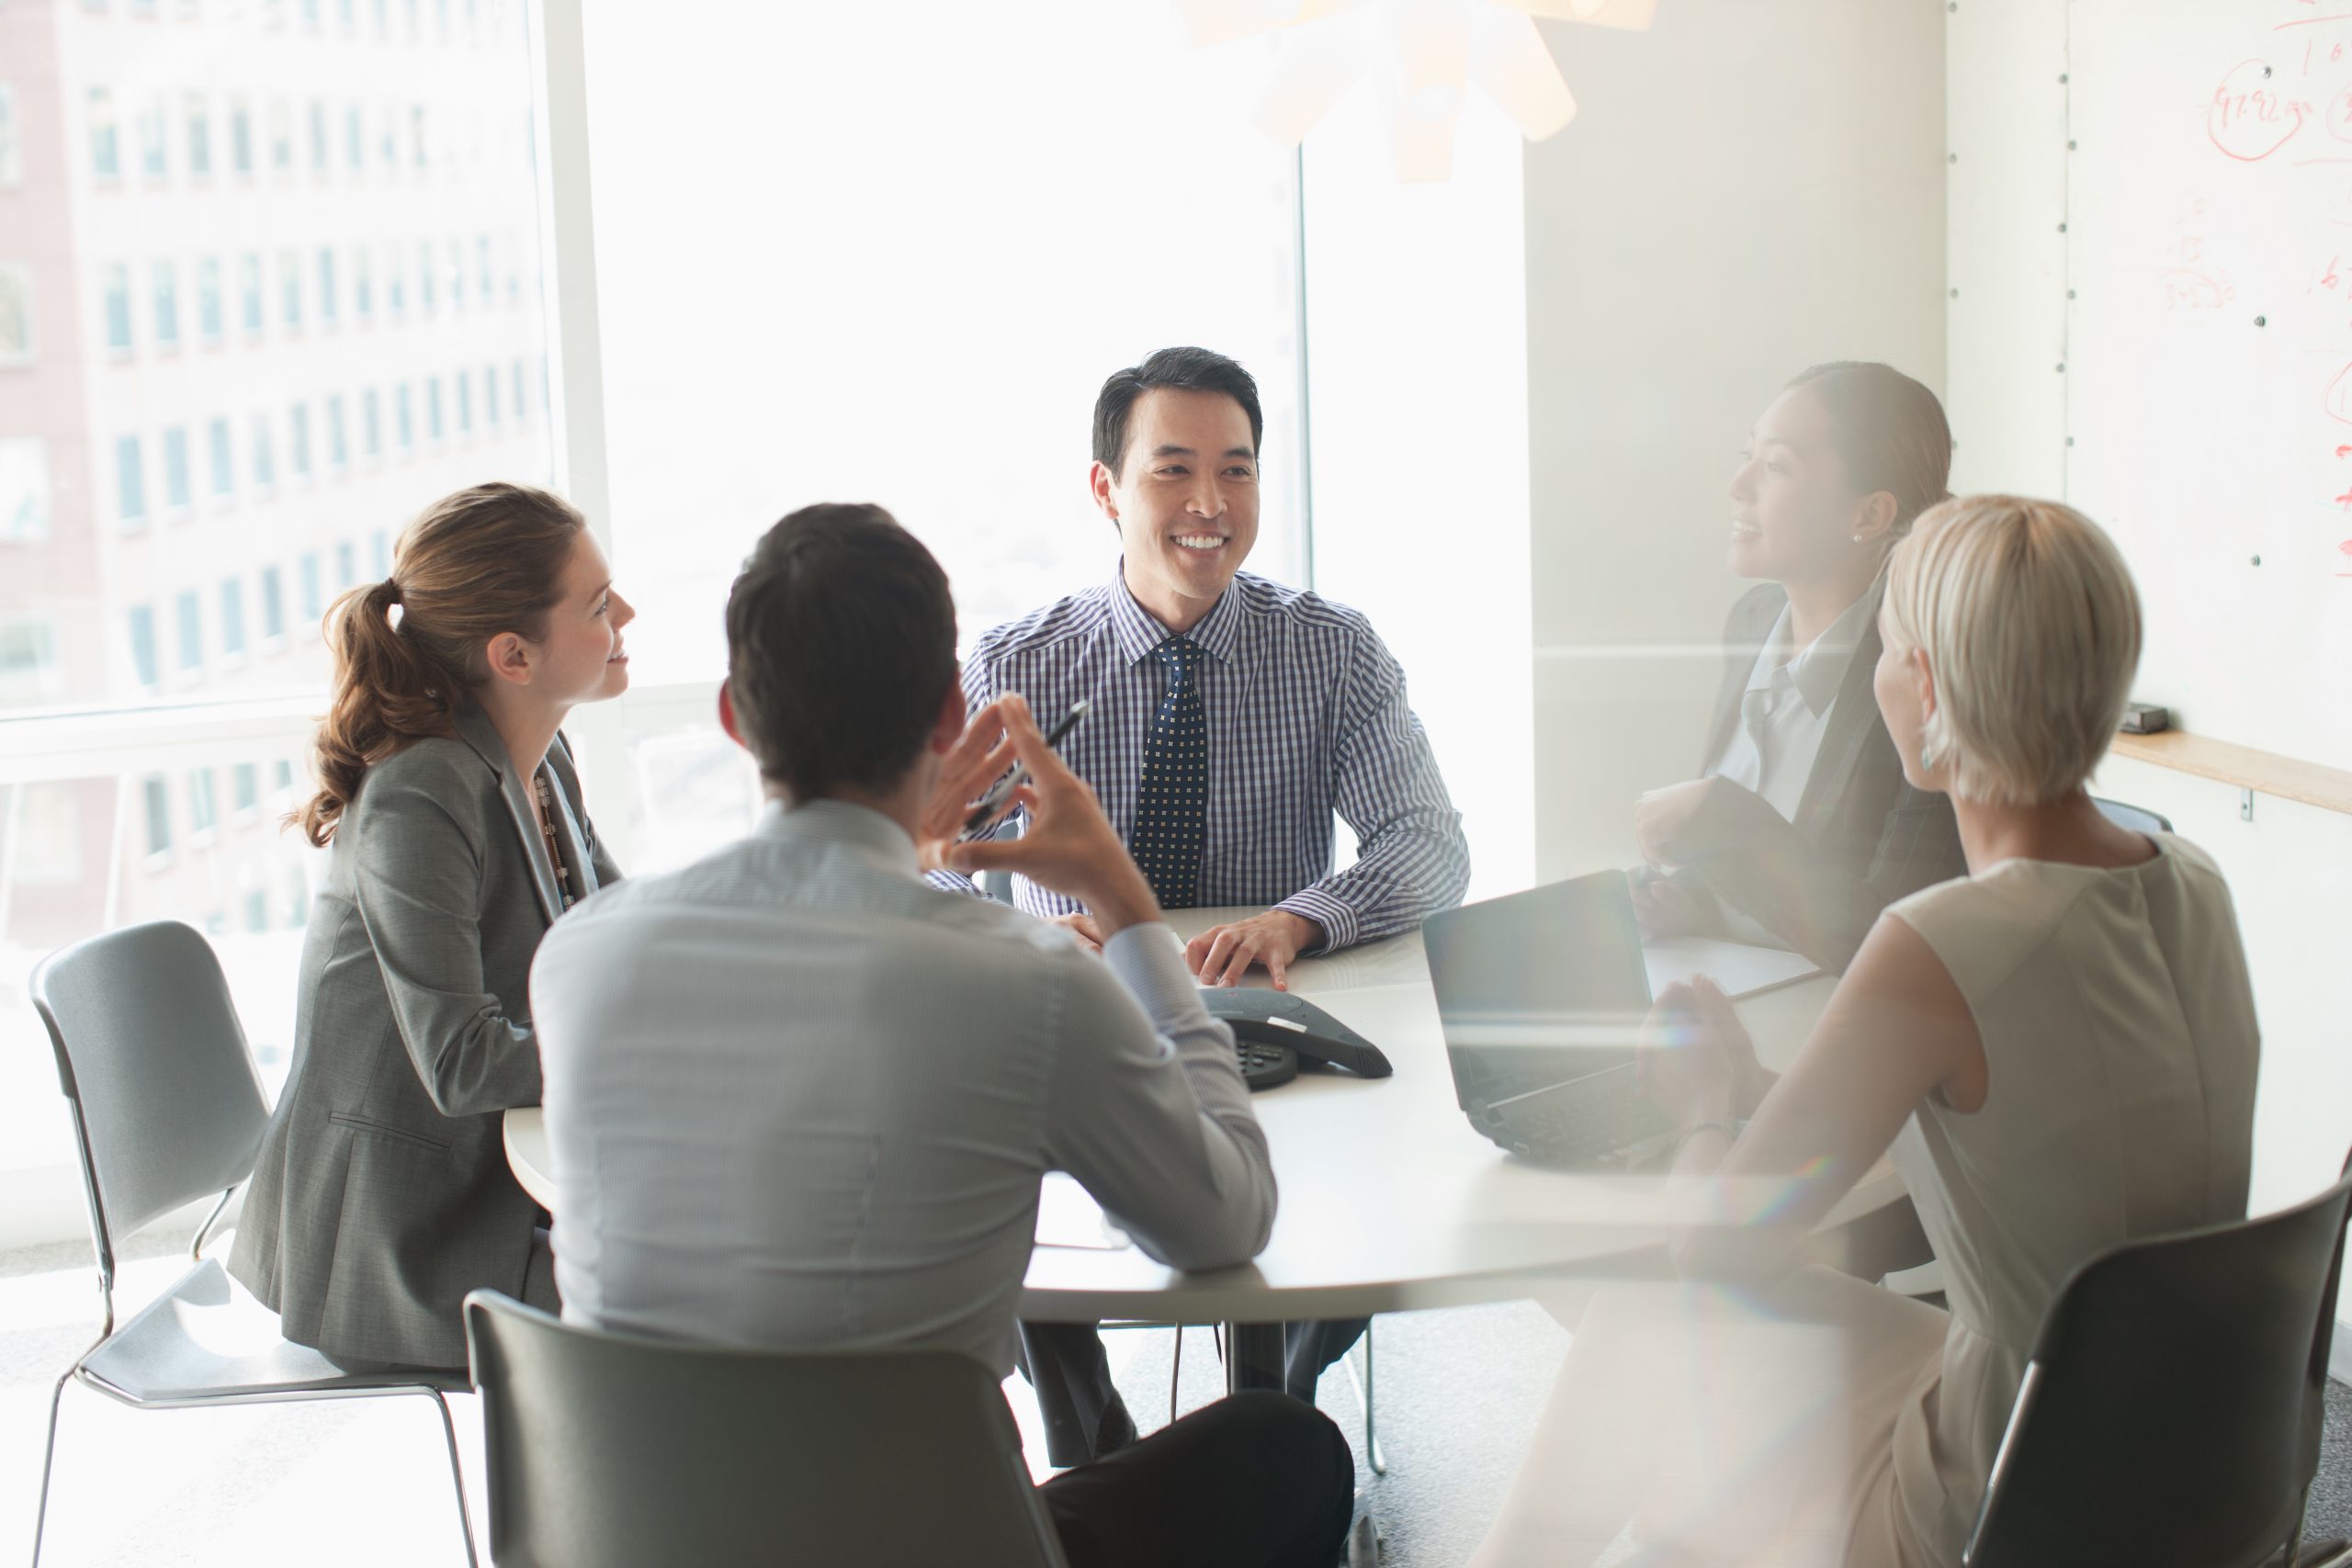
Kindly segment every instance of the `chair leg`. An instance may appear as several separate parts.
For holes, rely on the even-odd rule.
[[[439,1413],[446,1440],[464,1540],[469,1568],[480,1568],[461,1461],[455,1436],[453,1418],[445,1395],[437,1389],[423,1390],[431,1397]]]
[[[33,1568],[39,1568],[45,1531],[46,1509],[53,1469],[54,1450],[62,1394],[74,1370],[70,1368],[58,1380],[53,1389],[44,1453],[44,1461],[36,1516],[36,1529],[32,1558]]]

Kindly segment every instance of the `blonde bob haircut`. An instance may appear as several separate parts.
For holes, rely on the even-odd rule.
[[[1998,495],[1956,498],[1928,510],[1891,555],[1885,602],[1887,641],[1900,656],[1923,649],[1933,676],[1937,706],[1923,727],[1922,761],[1930,768],[1949,763],[1953,795],[1986,805],[2024,806],[2058,800],[2086,784],[2117,729],[2141,651],[2142,620],[2136,591],[2120,554],[2106,532],[2064,503]]]

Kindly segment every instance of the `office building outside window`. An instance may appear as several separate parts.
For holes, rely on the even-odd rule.
[[[240,288],[243,331],[250,337],[259,337],[266,331],[266,314],[262,259],[257,254],[247,253],[240,259]]]
[[[199,333],[206,346],[216,345],[222,340],[225,331],[220,259],[216,256],[207,256],[198,261],[198,272]]]
[[[484,368],[482,378],[484,397],[484,412],[487,423],[493,428],[499,424],[501,417],[498,372],[493,365]]]
[[[345,134],[346,162],[349,171],[356,175],[363,170],[365,162],[365,140],[361,110],[355,105],[347,107],[345,113]]]
[[[87,94],[86,104],[93,175],[100,182],[118,181],[120,175],[119,140],[111,94],[106,87],[92,87]]]
[[[0,367],[28,364],[34,357],[36,345],[31,267],[27,264],[0,262]]]
[[[12,83],[0,82],[0,188],[15,188],[23,183],[22,142],[16,90]]]
[[[216,416],[209,422],[208,439],[210,466],[210,492],[216,502],[226,503],[233,497],[233,485],[232,454],[232,437],[229,419]]]
[[[311,476],[311,457],[310,434],[310,410],[306,404],[299,402],[289,408],[288,430],[288,468],[289,479],[296,484],[307,483]]]
[[[322,247],[317,254],[319,316],[322,325],[332,327],[335,324],[338,312],[338,293],[336,286],[335,257],[332,247]]]
[[[127,355],[132,348],[132,313],[129,268],[121,264],[109,264],[101,270],[101,290],[104,305],[106,344],[110,351]]]
[[[291,105],[280,97],[272,101],[269,107],[269,123],[272,171],[281,176],[292,173],[294,158]]]
[[[461,435],[470,434],[472,426],[471,377],[469,371],[458,371],[455,377],[457,410],[457,429]]]
[[[337,541],[335,547],[337,587],[338,592],[349,590],[357,583],[356,551],[350,541]]]
[[[47,444],[40,437],[0,437],[0,544],[36,544],[49,539],[51,533],[51,491]]]
[[[329,141],[327,109],[323,102],[313,100],[309,107],[311,169],[315,177],[322,179],[327,176],[329,163]]]
[[[172,844],[170,806],[168,789],[164,780],[158,775],[147,777],[143,786],[148,854],[153,857],[169,853]]]
[[[189,825],[191,837],[212,832],[218,826],[217,805],[214,791],[214,773],[210,767],[193,769],[189,775]]]
[[[282,638],[286,629],[283,583],[281,569],[276,563],[263,567],[260,578],[262,636],[266,642],[274,642]]]
[[[201,670],[204,659],[204,649],[200,596],[195,589],[189,589],[177,595],[176,613],[178,634],[178,669],[185,673],[192,673]]]
[[[254,171],[254,147],[250,105],[243,96],[236,96],[230,100],[229,116],[232,170],[239,176],[250,176]]]
[[[140,439],[134,435],[125,435],[117,440],[117,489],[119,519],[127,525],[143,525],[146,515],[143,468]]]
[[[258,412],[254,416],[252,458],[253,480],[258,497],[266,498],[273,492],[276,479],[275,457],[270,423],[266,412]]]
[[[302,309],[300,254],[294,250],[282,251],[279,259],[279,273],[281,283],[282,326],[289,333],[300,333],[302,324]]]
[[[344,398],[338,394],[330,396],[324,400],[329,466],[338,476],[349,468]]]
[[[398,442],[402,456],[407,456],[413,450],[413,427],[411,389],[407,382],[401,382],[397,386],[395,393]]]
[[[168,129],[164,99],[159,94],[149,96],[138,118],[143,175],[151,182],[161,182],[168,176],[167,134]]]
[[[435,310],[436,304],[434,250],[430,242],[424,242],[417,247],[417,278],[419,304],[424,312],[430,314]]]
[[[220,648],[224,656],[239,656],[244,652],[245,641],[243,580],[238,578],[231,578],[221,582],[220,597]]]
[[[354,311],[360,322],[365,325],[371,320],[373,309],[372,262],[368,252],[363,245],[353,249],[352,260]]]
[[[320,558],[315,550],[303,554],[300,563],[300,608],[304,623],[315,630],[323,616],[324,606]]]
[[[380,457],[381,444],[379,393],[375,388],[368,388],[362,395],[362,452],[370,462]]]
[[[141,689],[153,689],[159,682],[155,618],[152,605],[132,605],[127,613],[129,639],[134,683]]]
[[[435,376],[426,378],[427,437],[430,442],[438,445],[444,436],[441,380]]]
[[[259,802],[259,773],[257,765],[251,762],[239,762],[233,766],[232,773],[232,812],[240,815],[255,810]]]
[[[164,432],[163,441],[166,507],[174,514],[184,514],[191,505],[192,494],[187,431],[184,426],[175,426]]]
[[[403,253],[398,245],[387,247],[386,292],[388,312],[396,322],[405,313],[405,282]]]
[[[187,161],[190,176],[197,178],[209,178],[211,169],[210,120],[208,100],[200,94],[189,94],[186,100]]]
[[[176,267],[171,261],[156,261],[152,267],[154,336],[158,349],[176,349],[179,339],[177,280]]]

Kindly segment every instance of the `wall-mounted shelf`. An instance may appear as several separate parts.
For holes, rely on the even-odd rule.
[[[2147,735],[2118,734],[2111,747],[2114,754],[2221,782],[2259,795],[2292,800],[2342,813],[2352,814],[2352,773],[2177,730]]]

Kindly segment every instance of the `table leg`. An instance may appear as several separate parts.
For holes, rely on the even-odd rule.
[[[1228,1393],[1256,1389],[1282,1390],[1284,1385],[1284,1333],[1282,1322],[1227,1324],[1227,1365]]]

